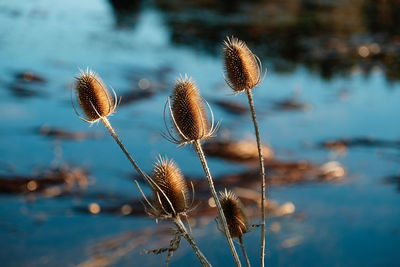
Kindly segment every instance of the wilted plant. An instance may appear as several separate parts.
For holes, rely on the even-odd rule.
[[[243,241],[242,236],[249,231],[249,224],[246,216],[242,207],[242,205],[237,197],[232,191],[227,191],[225,188],[225,192],[219,192],[220,194],[219,199],[226,218],[230,234],[232,238],[238,238],[242,251],[244,257],[246,261],[247,266],[250,267],[250,262],[247,255],[244,245]]]
[[[225,72],[229,79],[224,78],[229,87],[230,87],[237,93],[245,91],[248,97],[248,101],[250,106],[255,132],[257,143],[259,159],[261,182],[261,231],[261,266],[264,267],[265,243],[265,182],[265,176],[264,163],[258,126],[251,89],[252,90],[263,81],[262,72],[262,65],[260,59],[254,54],[251,51],[244,42],[234,37],[230,37],[224,43]],[[265,78],[266,71],[264,75]]]
[[[172,96],[172,107],[169,98],[167,102],[174,130],[177,136],[173,135],[172,131],[167,124],[165,118],[165,109],[164,112],[164,119],[169,136],[167,138],[171,141],[180,145],[189,144],[187,143],[193,144],[203,167],[211,193],[217,207],[220,220],[222,226],[233,256],[237,266],[241,266],[241,264],[228,229],[228,225],[214,186],[212,177],[208,167],[206,159],[202,148],[201,141],[208,138],[212,137],[218,127],[214,127],[214,119],[212,111],[209,105],[201,96],[198,89],[193,80],[186,76],[183,78],[177,79]],[[207,105],[211,114],[211,123],[205,111],[205,105]]]

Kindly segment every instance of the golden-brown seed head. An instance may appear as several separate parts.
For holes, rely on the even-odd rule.
[[[189,78],[183,78],[185,79],[180,79],[176,82],[172,98],[172,111],[178,134],[183,141],[193,141],[209,137],[210,125],[203,101],[201,97],[198,89],[194,82]]]
[[[249,227],[246,215],[244,213],[241,204],[239,200],[233,192],[224,190],[226,192],[220,192],[219,198],[228,226],[229,231],[232,238],[240,237],[247,232]]]
[[[227,80],[228,85],[236,92],[241,92],[247,89],[252,89],[258,85],[261,81],[261,67],[257,58],[251,51],[244,42],[234,37],[226,39],[228,40],[224,42],[225,73],[227,74],[229,80]]]
[[[186,182],[180,170],[177,166],[175,162],[166,158],[160,158],[154,166],[152,178],[156,185],[154,188],[154,202],[158,213],[165,215],[169,214],[176,215],[180,213],[186,212],[188,208],[188,190]]]
[[[87,120],[93,122],[101,118],[101,117],[105,117],[113,113],[115,110],[114,100],[107,88],[98,75],[92,71],[88,70],[85,72],[81,71],[80,76],[75,79],[77,79],[75,87],[79,103],[87,117]]]

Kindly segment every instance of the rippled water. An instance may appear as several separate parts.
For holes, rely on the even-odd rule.
[[[143,169],[150,170],[154,159],[160,154],[174,158],[187,176],[202,176],[201,166],[190,147],[178,148],[161,137],[160,132],[164,127],[162,116],[165,101],[178,75],[187,73],[195,79],[204,97],[210,101],[216,118],[223,122],[218,135],[252,139],[253,127],[248,114],[237,116],[212,103],[216,100],[233,100],[246,104],[244,95],[234,96],[224,83],[221,53],[215,53],[222,45],[211,41],[216,35],[213,28],[201,24],[202,20],[191,20],[191,15],[203,12],[188,8],[180,11],[180,18],[157,1],[142,4],[126,14],[119,12],[109,2],[96,0],[59,2],[41,1],[3,1],[0,6],[0,172],[5,175],[14,174],[29,175],[39,168],[47,168],[64,163],[88,168],[93,181],[87,189],[87,196],[76,195],[55,198],[33,197],[23,194],[0,194],[0,258],[3,266],[76,265],[89,259],[95,245],[108,238],[139,229],[161,227],[146,216],[125,216],[106,213],[91,215],[78,210],[92,202],[107,204],[93,196],[100,193],[114,195],[127,200],[139,197],[138,190],[129,179],[133,170],[101,124],[90,127],[75,116],[70,103],[70,89],[79,68],[92,67],[120,96],[149,83],[158,91],[152,97],[121,106],[110,120]],[[399,113],[400,84],[387,73],[390,66],[377,60],[366,75],[364,60],[357,61],[342,74],[323,76],[318,65],[311,68],[306,59],[300,59],[288,69],[282,69],[283,56],[256,43],[252,34],[252,40],[264,65],[269,69],[267,76],[254,94],[263,141],[271,145],[278,158],[285,160],[308,160],[316,164],[336,160],[347,169],[347,175],[341,182],[279,186],[268,189],[270,198],[280,203],[291,202],[297,207],[295,214],[269,220],[268,225],[279,222],[280,232],[269,231],[267,261],[269,266],[313,266],[317,265],[332,266],[394,266],[398,264],[398,250],[400,246],[399,171],[400,147],[350,147],[344,155],[320,148],[318,143],[330,139],[368,137],[396,142],[400,139]],[[233,262],[222,236],[211,222],[207,227],[194,228],[194,236],[214,266],[231,266]],[[37,127],[48,125],[74,131],[90,131],[98,134],[99,138],[89,140],[56,142],[37,134]],[[147,247],[131,250],[115,262],[117,266],[161,266],[166,256],[149,256],[140,252]],[[210,168],[215,176],[244,170],[245,166],[210,157]],[[181,248],[173,255],[171,266],[185,266],[189,262],[197,263],[196,257],[183,241]],[[245,239],[250,258],[257,264],[259,251],[259,230],[254,230]],[[275,108],[274,103],[292,97],[307,104],[307,110],[286,111]],[[44,78],[45,82],[25,83],[15,76],[23,71],[31,71]],[[208,34],[213,37],[203,43],[191,41],[185,34],[189,31],[200,39]],[[223,35],[235,34],[221,21]],[[196,29],[198,25],[203,27],[200,35]],[[191,23],[185,24],[185,13]],[[397,49],[397,42],[388,45]],[[177,33],[182,26],[185,32]]]

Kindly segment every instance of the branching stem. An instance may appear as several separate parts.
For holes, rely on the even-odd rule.
[[[177,216],[172,219],[175,224],[184,237],[191,246],[195,252],[203,267],[204,266],[210,267],[212,266],[208,261],[203,254],[199,249],[197,245],[193,239],[189,234],[185,226],[179,216]]]
[[[143,172],[122,143],[118,137],[115,131],[106,117],[102,117],[101,120],[111,135],[117,143],[132,165],[140,175],[147,184],[152,187],[146,174]],[[200,261],[203,266],[211,266],[211,265],[199,249],[193,239],[189,234],[181,220],[180,217],[173,217],[173,221],[177,227],[184,237],[192,247]]]

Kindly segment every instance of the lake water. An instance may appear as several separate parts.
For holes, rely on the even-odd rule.
[[[273,186],[268,189],[268,197],[280,204],[291,202],[295,207],[294,214],[268,219],[268,245],[266,261],[268,266],[399,266],[398,253],[400,246],[399,170],[400,154],[400,90],[398,65],[400,61],[399,33],[391,28],[397,17],[393,15],[379,25],[373,18],[366,20],[375,7],[379,18],[385,7],[372,5],[369,1],[354,1],[353,5],[326,1],[289,1],[285,4],[274,1],[215,6],[192,0],[183,5],[165,1],[145,1],[127,6],[124,1],[30,1],[0,1],[0,173],[4,176],[30,176],[43,170],[66,164],[87,169],[92,180],[85,192],[54,197],[31,193],[6,193],[0,195],[0,259],[3,266],[71,266],[92,260],[98,244],[103,244],[101,251],[110,256],[110,264],[117,266],[159,266],[164,264],[165,255],[147,255],[142,251],[168,245],[170,235],[152,234],[143,246],[130,247],[129,240],[140,239],[143,230],[169,228],[170,224],[158,223],[146,216],[126,216],[110,212],[92,214],[82,211],[93,202],[105,207],[139,198],[140,194],[131,179],[133,170],[101,123],[90,126],[76,117],[70,104],[70,90],[80,69],[92,68],[120,95],[154,89],[155,93],[149,97],[121,105],[110,120],[124,142],[144,170],[150,171],[154,161],[159,154],[175,159],[185,175],[199,177],[203,175],[198,159],[189,147],[178,148],[160,136],[164,129],[163,114],[164,104],[179,74],[187,74],[193,77],[221,124],[218,136],[254,140],[250,114],[236,115],[214,104],[216,100],[233,101],[246,105],[246,95],[234,95],[224,83],[221,49],[224,36],[235,35],[246,41],[268,69],[267,77],[253,92],[263,142],[273,147],[277,158],[287,161],[307,160],[318,166],[330,161],[338,161],[347,171],[341,181]],[[193,234],[204,253],[215,266],[233,266],[233,260],[223,237],[213,221],[202,227],[193,227]],[[97,138],[80,141],[55,141],[38,133],[38,128],[44,125],[71,131],[96,133]],[[321,141],[360,138],[387,141],[390,145],[350,145],[344,154],[318,147]],[[209,157],[212,175],[219,176],[245,170],[249,166]],[[184,240],[171,260],[171,266],[185,266],[189,263],[197,264],[197,258]],[[252,265],[258,265],[259,233],[258,228],[244,237]],[[278,102],[293,98],[307,107],[294,110],[279,109]],[[29,82],[17,76],[25,72],[33,72],[46,81]],[[112,239],[120,254],[113,245],[104,246],[104,240]],[[119,242],[114,238],[130,234],[127,240]],[[393,10],[400,10],[394,3]]]

